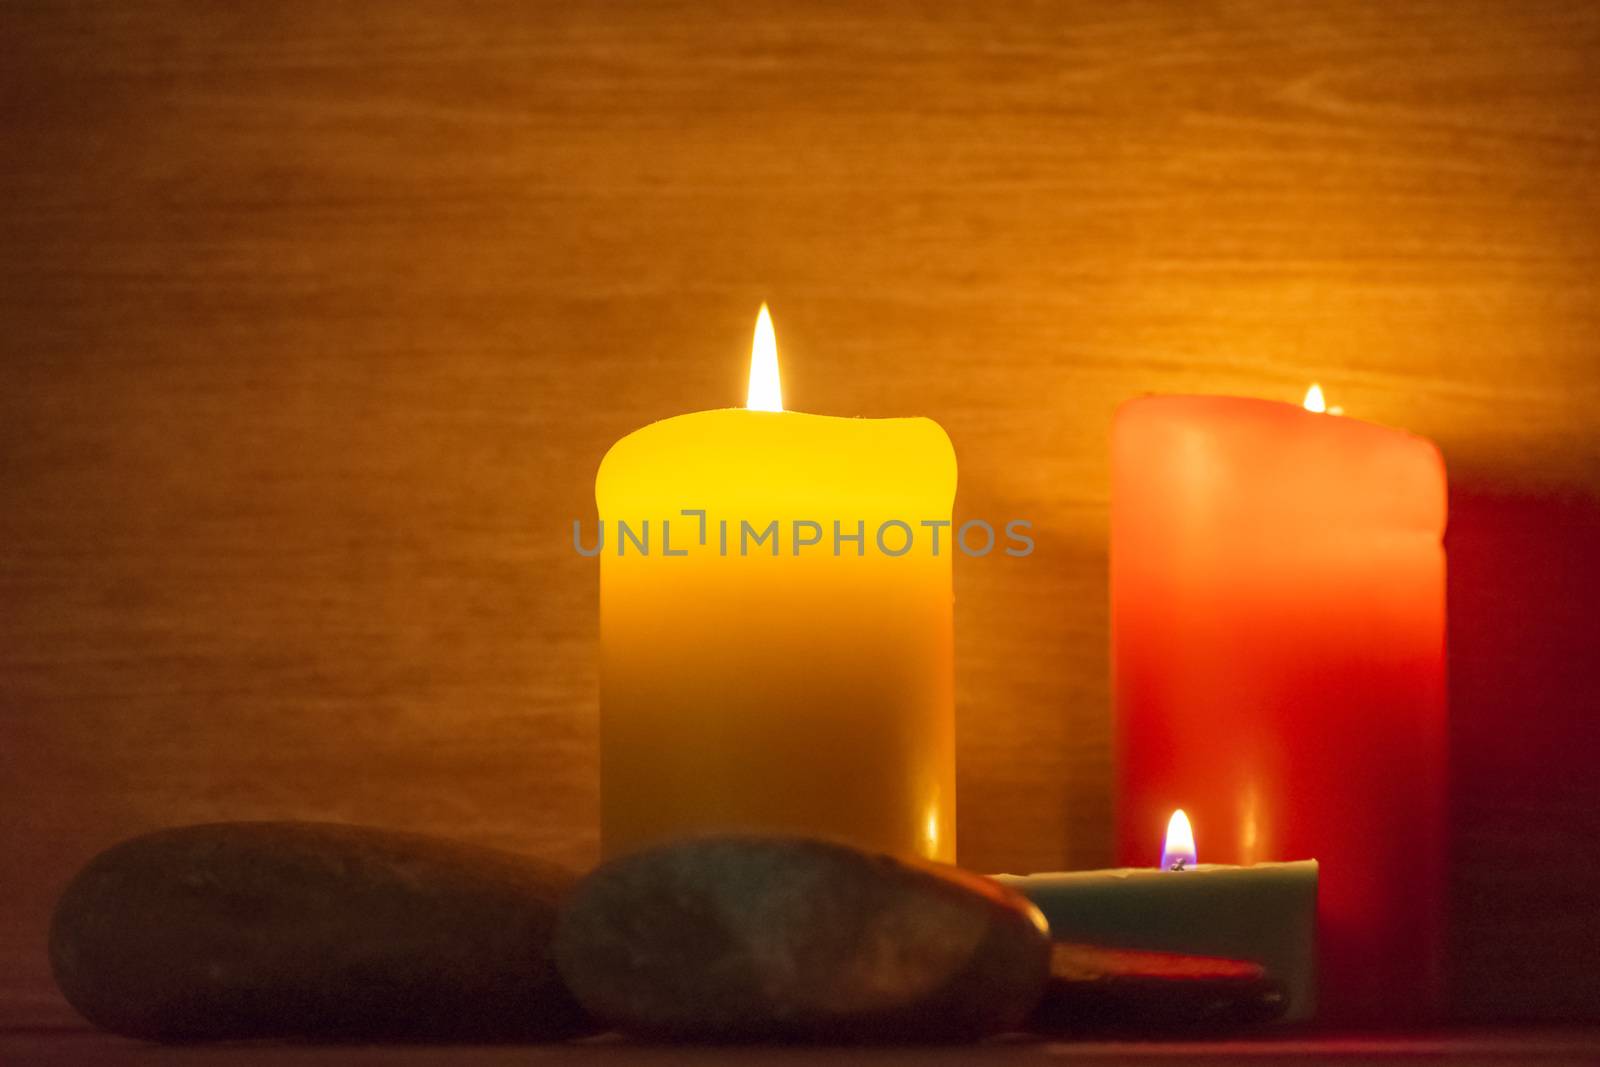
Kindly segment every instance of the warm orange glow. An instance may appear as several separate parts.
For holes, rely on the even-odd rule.
[[[779,412],[783,411],[774,326],[767,306],[764,302],[760,307],[754,335],[746,406],[748,410]]]
[[[1186,813],[1181,809],[1177,809],[1172,815],[1169,821],[1161,863],[1163,870],[1181,870],[1197,863],[1197,853],[1191,826]]]
[[[1239,839],[1239,857],[1242,865],[1250,865],[1255,864],[1262,847],[1262,832],[1259,813],[1259,794],[1255,784],[1245,787],[1241,800],[1241,819]]]

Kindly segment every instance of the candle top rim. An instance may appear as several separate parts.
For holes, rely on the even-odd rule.
[[[1317,515],[1341,528],[1374,520],[1442,538],[1448,526],[1449,470],[1439,446],[1427,437],[1374,422],[1313,412],[1290,402],[1247,397],[1159,394],[1125,400],[1116,410],[1110,432],[1114,487],[1127,492],[1134,464],[1162,456],[1163,469],[1194,471],[1222,486],[1236,475],[1274,486],[1271,508],[1279,512],[1295,511]],[[1358,488],[1342,495],[1328,493],[1322,487],[1333,477]],[[1212,516],[1219,522],[1236,521],[1225,508]],[[1225,494],[1223,499],[1257,499]]]
[[[601,459],[596,477],[596,500],[603,512],[635,493],[617,491],[625,483],[654,493],[695,484],[734,484],[746,486],[750,495],[763,494],[771,485],[809,486],[821,493],[835,486],[859,486],[871,482],[884,507],[916,498],[945,513],[952,507],[957,487],[957,458],[949,435],[937,421],[923,416],[867,418],[766,411],[729,407],[669,416],[634,430],[617,440]]]
[[[914,427],[920,432],[930,427],[950,449],[953,458],[954,449],[948,434],[940,423],[928,416],[890,416],[834,415],[788,409],[777,411],[747,408],[742,406],[728,406],[680,413],[653,420],[618,439],[618,444],[635,436],[663,430],[689,420],[710,422],[716,420],[734,423],[794,427],[806,422],[826,422],[843,426],[866,426],[891,430],[901,427]]]
[[[1228,394],[1184,393],[1150,393],[1128,398],[1120,402],[1115,409],[1117,418],[1131,408],[1178,405],[1189,406],[1200,404],[1208,408],[1243,407],[1253,408],[1260,412],[1286,416],[1291,412],[1298,418],[1331,420],[1330,424],[1367,428],[1409,438],[1437,451],[1439,447],[1432,439],[1409,429],[1358,417],[1345,413],[1339,414],[1311,411],[1296,401]]]
[[[1061,871],[1048,871],[1023,874],[1000,873],[990,876],[1002,880],[1019,880],[1044,878],[1102,876],[1121,878],[1137,875],[1160,876],[1166,878],[1180,879],[1190,874],[1212,872],[1270,871],[1292,869],[1316,874],[1320,868],[1319,860],[1313,858],[1299,860],[1267,861],[1244,865],[1213,863],[1205,863],[1188,866],[1181,872],[1170,871],[1154,866],[1126,867]]]

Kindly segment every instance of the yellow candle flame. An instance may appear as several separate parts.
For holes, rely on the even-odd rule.
[[[1169,821],[1161,863],[1162,870],[1182,870],[1197,863],[1197,853],[1192,830],[1188,817],[1182,809],[1178,809],[1172,815]]]
[[[754,335],[746,406],[748,410],[778,412],[783,411],[774,326],[767,306],[764,302],[760,307]]]
[[[1343,408],[1339,406],[1330,406],[1326,404],[1323,391],[1319,383],[1314,383],[1309,387],[1303,402],[1304,409],[1314,413],[1324,413],[1335,416],[1343,415]]]

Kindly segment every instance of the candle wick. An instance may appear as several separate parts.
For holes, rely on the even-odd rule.
[[[1185,870],[1186,861],[1186,857],[1178,856],[1172,863],[1168,869],[1175,872]]]

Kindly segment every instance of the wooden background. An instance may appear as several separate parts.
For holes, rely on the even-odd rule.
[[[1040,549],[1029,559],[960,560],[957,570],[961,857],[980,870],[1096,866],[1109,858],[1105,434],[1116,403],[1146,391],[1226,392],[1295,399],[1314,378],[1350,413],[1434,436],[1450,462],[1456,1010],[1471,1017],[1593,1017],[1600,933],[1600,420],[1600,7],[1586,2],[761,3],[12,3],[0,10],[0,1024],[69,1019],[49,982],[41,945],[52,898],[79,863],[118,837],[171,822],[285,816],[367,821],[456,834],[587,864],[596,853],[595,565],[570,549],[570,520],[592,517],[592,473],[609,442],[652,418],[739,402],[756,304],[773,303],[790,407],[839,414],[927,414],[949,429],[961,463],[960,514],[1035,521]]]

